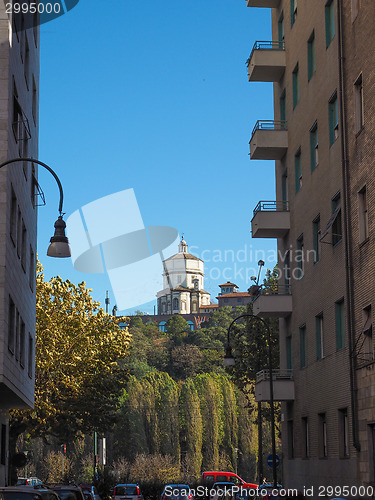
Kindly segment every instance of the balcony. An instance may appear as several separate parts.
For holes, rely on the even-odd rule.
[[[286,286],[278,285],[277,290],[261,289],[260,291],[253,301],[253,313],[255,316],[266,317],[286,317],[292,313],[292,298],[290,286]]]
[[[285,370],[276,369],[272,371],[273,377],[273,397],[274,401],[293,401],[295,398],[293,374],[293,370]],[[269,370],[262,370],[256,374],[255,393],[255,401],[258,402],[270,401],[270,377]]]
[[[247,62],[248,66],[248,81],[274,82],[278,82],[284,74],[286,65],[285,49],[285,45],[284,41],[256,41]]]
[[[288,147],[288,138],[287,123],[285,120],[281,121],[265,120],[258,120],[252,132],[252,135],[249,143],[250,145],[250,159],[279,160],[285,155]]]
[[[282,238],[290,231],[290,214],[287,201],[260,201],[255,208],[253,212],[253,217],[251,222],[252,238]]]
[[[247,7],[257,7],[272,8],[276,8],[280,5],[280,0],[247,0]]]

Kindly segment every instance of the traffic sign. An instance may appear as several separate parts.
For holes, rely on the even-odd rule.
[[[274,467],[273,466],[273,456],[271,453],[267,458],[267,463],[270,468]],[[280,463],[280,459],[278,455],[275,456],[276,467],[278,467]]]

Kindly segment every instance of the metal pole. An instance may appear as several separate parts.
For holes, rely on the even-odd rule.
[[[0,169],[5,166],[12,163],[19,162],[28,162],[35,163],[39,165],[44,167],[46,169],[52,174],[56,181],[58,185],[60,196],[59,207],[59,211],[60,215],[62,214],[63,200],[63,191],[61,183],[57,175],[53,170],[53,169],[46,164],[38,160],[31,158],[16,158],[14,159],[8,160],[0,164]]]
[[[262,409],[261,402],[257,402],[258,410],[258,416],[257,420],[258,430],[258,484],[262,484],[264,476],[263,467],[263,445],[262,441],[263,437],[262,426]]]

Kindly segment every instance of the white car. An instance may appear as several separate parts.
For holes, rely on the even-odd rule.
[[[143,496],[140,491],[139,484],[119,484],[115,486],[114,491],[112,496],[112,500],[143,500]]]

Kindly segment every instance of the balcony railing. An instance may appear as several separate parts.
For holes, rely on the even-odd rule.
[[[272,289],[260,287],[253,301],[253,314],[262,317],[288,317],[292,312],[292,297],[290,285],[282,285],[277,283],[276,287]]]
[[[288,201],[259,201],[254,210],[253,209],[253,213],[254,217],[258,212],[262,211],[266,211],[268,212],[270,211],[274,212],[283,211],[287,211],[289,210],[289,206]]]
[[[274,120],[258,120],[255,125],[252,131],[251,139],[254,139],[253,138],[255,134],[258,130],[276,131],[280,130],[287,131],[287,121],[285,120],[276,121]]]
[[[246,62],[246,63],[248,67],[250,63],[253,55],[256,50],[281,50],[285,51],[285,41],[256,41],[253,47],[249,57]]]
[[[286,236],[290,229],[290,215],[287,201],[260,201],[255,208],[253,212],[253,217],[251,222],[252,238],[281,238]]]
[[[286,66],[285,45],[285,41],[256,41],[247,62],[248,70],[248,81],[278,82],[282,77],[285,71]]]

